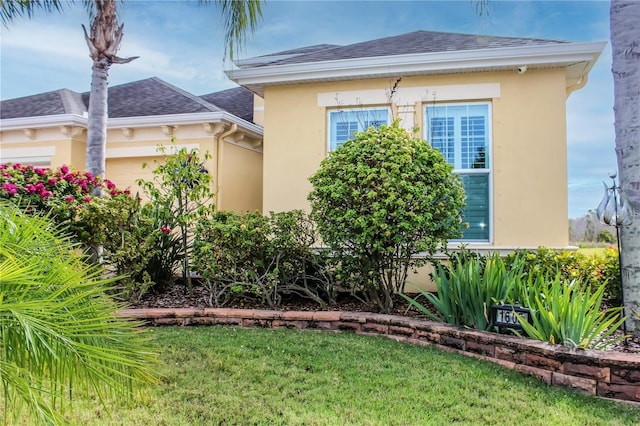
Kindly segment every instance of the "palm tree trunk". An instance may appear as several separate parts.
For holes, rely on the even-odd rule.
[[[86,155],[86,169],[95,176],[99,176],[104,179],[106,163],[106,151],[108,90],[108,74],[110,65],[109,61],[105,56],[94,61],[92,73],[91,93],[89,98],[88,117],[89,115]],[[101,196],[100,189],[98,186],[96,189],[96,196]]]
[[[118,25],[117,16],[117,3],[113,0],[94,0],[96,14],[91,26],[89,35],[83,25],[85,38],[93,63],[92,81],[88,112],[88,132],[85,163],[86,169],[97,177],[105,178],[107,125],[108,107],[107,101],[108,91],[108,72],[112,63],[128,63],[138,57],[119,58],[117,54],[123,35],[123,25]],[[95,196],[101,196],[101,190],[96,188]]]
[[[610,11],[610,22],[613,63],[612,70],[614,81],[614,105],[616,149],[621,190],[628,196],[633,213],[632,224],[621,228],[621,263],[623,294],[627,317],[627,330],[636,333],[640,333],[640,317],[633,318],[633,313],[640,316],[640,145],[639,141],[640,137],[640,44],[638,26],[640,19],[640,3],[636,0],[624,1],[612,0]]]

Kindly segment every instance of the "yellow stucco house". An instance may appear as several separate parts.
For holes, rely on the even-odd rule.
[[[568,246],[566,113],[565,106],[568,95],[586,85],[589,73],[607,42],[573,42],[418,31],[411,33],[344,46],[317,45],[239,61],[227,74],[232,80],[256,94],[256,107],[264,114],[263,187],[263,211],[308,210],[307,195],[311,189],[308,179],[317,169],[321,160],[358,130],[400,119],[403,127],[417,130],[428,142],[439,149],[462,177],[467,195],[467,207],[463,219],[470,224],[461,241],[451,242],[453,246],[463,243],[475,250],[501,251],[542,246],[560,248]]]
[[[607,42],[574,42],[419,31],[345,46],[316,45],[238,61],[226,74],[242,87],[198,97],[156,78],[110,87],[106,176],[122,187],[135,187],[135,179],[149,175],[139,167],[156,159],[156,145],[169,143],[174,136],[179,146],[197,147],[214,155],[205,167],[212,173],[219,209],[277,211],[310,208],[306,198],[311,188],[308,178],[316,171],[322,159],[357,131],[400,118],[403,126],[415,130],[442,153],[463,179],[468,200],[464,220],[470,224],[461,241],[451,241],[452,247],[463,243],[474,250],[501,251],[542,246],[557,248],[568,247],[566,100],[570,94],[586,85],[588,74]],[[84,163],[87,95],[63,90],[1,102],[0,162],[19,162],[56,166],[67,163],[81,168]]]
[[[212,175],[217,207],[224,210],[245,211],[259,210],[262,206],[262,127],[253,123],[253,94],[246,89],[237,88],[198,97],[157,78],[150,78],[109,88],[108,105],[109,112],[106,155],[106,177],[122,188],[130,188],[133,193],[139,190],[135,182],[140,178],[151,179],[151,167],[142,169],[143,162],[153,166],[154,160],[160,160],[157,150],[159,145],[173,146],[171,140],[175,138],[175,147],[197,148],[201,153],[208,152],[213,156],[204,165]],[[0,163],[15,162],[56,168],[64,164],[83,170],[85,162],[88,94],[63,89],[52,92],[2,101],[0,105]]]

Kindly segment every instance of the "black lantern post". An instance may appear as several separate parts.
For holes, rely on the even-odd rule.
[[[632,217],[628,199],[616,182],[617,172],[612,172],[609,176],[612,182],[610,187],[604,181],[604,196],[597,208],[596,213],[597,217],[600,222],[610,226],[614,226],[616,230],[616,237],[618,253],[619,267],[619,280],[621,288],[621,293],[622,315],[625,316],[624,292],[622,268],[622,250],[620,236],[620,227],[631,225]],[[626,324],[626,319],[623,323],[623,333],[627,335]],[[627,341],[625,338],[625,345]]]

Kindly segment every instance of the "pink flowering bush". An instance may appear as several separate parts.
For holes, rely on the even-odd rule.
[[[89,242],[82,236],[84,225],[78,222],[77,218],[80,211],[94,200],[94,194],[98,191],[112,195],[117,195],[123,192],[117,190],[114,184],[108,180],[102,181],[88,172],[71,169],[65,165],[55,169],[35,167],[31,165],[13,164],[0,164],[0,198],[8,199],[22,209],[29,212],[49,215],[56,223],[64,225],[84,243]]]
[[[65,228],[74,240],[97,260],[96,247],[103,247],[103,264],[110,273],[120,276],[118,293],[126,300],[137,299],[154,284],[148,271],[152,266],[149,260],[158,256],[161,247],[160,240],[166,237],[168,227],[159,228],[154,220],[144,213],[139,199],[132,197],[128,190],[119,190],[113,182],[94,177],[89,172],[72,169],[65,165],[55,169],[44,168],[18,164],[0,164],[0,199],[7,199],[24,211],[38,215],[48,215],[56,224]],[[95,193],[102,193],[98,198]]]

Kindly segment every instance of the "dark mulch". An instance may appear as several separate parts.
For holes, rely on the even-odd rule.
[[[329,311],[378,312],[377,307],[349,294],[340,294],[335,304],[322,307],[314,301],[294,295],[284,296],[280,304],[274,307],[251,300],[241,299],[234,299],[225,304],[224,308],[253,309],[260,309],[284,311],[316,311],[320,310]],[[144,295],[139,302],[131,304],[130,308],[195,308],[202,309],[210,307],[208,290],[195,279],[191,296],[186,286],[179,282],[160,291],[151,291]],[[395,296],[393,310],[390,314],[408,316],[418,318],[424,318],[425,316],[400,296]],[[640,334],[629,338],[624,342],[614,345],[609,349],[621,352],[632,353],[640,353]],[[622,331],[618,330],[615,335],[622,335]]]

